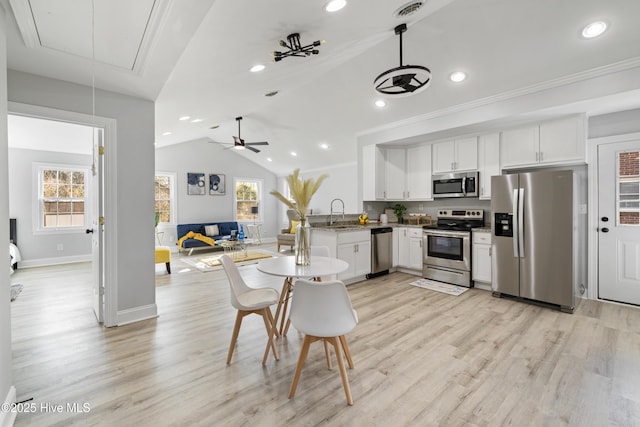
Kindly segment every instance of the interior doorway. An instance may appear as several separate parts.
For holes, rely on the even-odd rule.
[[[627,138],[620,138],[617,142],[598,144],[598,208],[597,212],[598,248],[598,298],[640,306],[640,135]]]
[[[36,252],[31,251],[32,266],[63,263],[83,269],[90,263],[92,272],[88,278],[93,296],[92,301],[87,301],[87,306],[93,308],[97,321],[108,326],[115,326],[114,307],[108,306],[113,299],[109,297],[111,290],[106,287],[105,272],[107,263],[103,225],[105,192],[103,161],[105,134],[105,127],[100,127],[94,117],[80,114],[29,106],[14,106],[9,115],[9,158],[10,170],[19,166],[19,173],[11,174],[9,182],[10,216],[18,219],[18,227],[23,230],[22,247],[38,248]],[[23,267],[29,267],[29,257],[23,256]]]

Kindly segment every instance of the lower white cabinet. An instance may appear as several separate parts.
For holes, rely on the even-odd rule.
[[[486,287],[490,289],[490,285],[492,280],[491,237],[491,233],[484,231],[477,231],[473,230],[472,249],[472,279],[477,287],[481,288]],[[481,282],[489,286],[484,286],[474,282]]]
[[[423,261],[422,246],[422,228],[408,227],[397,227],[398,231],[398,266],[418,270],[422,270]]]
[[[331,256],[345,261],[349,264],[349,268],[344,272],[337,275],[338,279],[349,283],[362,279],[371,272],[371,234],[370,230],[354,231],[314,230],[312,227],[311,236],[311,246],[327,246]]]

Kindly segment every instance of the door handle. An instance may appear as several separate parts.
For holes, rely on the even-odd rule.
[[[609,220],[608,217],[603,217],[602,216],[601,221],[606,222]]]
[[[604,233],[608,233],[609,231],[609,229],[605,227],[600,230]]]
[[[85,232],[87,234],[92,234],[94,231],[94,229],[86,229]]]

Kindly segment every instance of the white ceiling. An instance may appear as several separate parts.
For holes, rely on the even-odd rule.
[[[8,37],[8,68],[90,85],[94,66],[97,87],[156,100],[156,142],[159,147],[203,138],[228,143],[237,132],[236,116],[243,116],[242,135],[247,142],[268,140],[271,144],[258,154],[245,151],[240,154],[279,174],[288,174],[295,166],[307,171],[355,161],[357,135],[420,116],[445,117],[450,110],[459,113],[491,100],[541,93],[546,89],[640,66],[640,28],[635,21],[640,14],[640,0],[426,0],[423,9],[403,20],[393,14],[406,0],[349,0],[344,10],[331,15],[323,11],[324,0],[269,0],[143,0],[96,0],[95,67],[87,58],[86,34],[90,34],[91,11],[83,0],[0,0],[11,4],[22,25],[11,22]],[[404,37],[404,63],[428,66],[433,72],[432,84],[426,91],[410,97],[389,100],[386,109],[374,108],[373,80],[378,74],[399,64],[398,38],[392,28],[405,21],[410,26]],[[563,99],[553,100],[556,113],[599,113],[640,107],[640,82],[635,82],[634,92],[612,89],[566,106]],[[278,40],[299,31],[303,45],[322,38],[319,55],[272,62],[270,52],[279,49]],[[595,19],[606,20],[610,29],[600,38],[588,40],[580,36],[581,27]],[[46,33],[40,44],[26,41],[24,9],[32,9],[32,25]],[[448,75],[456,69],[466,71],[470,77],[460,85],[449,82]],[[262,73],[249,73],[249,68],[259,62],[268,66]],[[424,140],[446,135],[447,131],[418,137]],[[449,120],[446,129],[457,128],[455,120]],[[274,97],[263,96],[274,89],[280,92]],[[329,150],[320,150],[319,143],[329,144]],[[481,129],[483,118],[474,118]],[[192,120],[177,120],[187,114]]]

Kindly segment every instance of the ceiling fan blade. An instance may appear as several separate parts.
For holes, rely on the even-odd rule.
[[[263,142],[253,142],[245,143],[245,146],[252,145],[269,145],[269,143],[265,141]]]
[[[261,151],[257,149],[252,147],[247,144],[246,143],[245,148],[256,153],[258,153]]]
[[[224,145],[233,145],[233,143],[222,142],[218,141],[210,140],[206,142],[210,143],[214,143]]]

